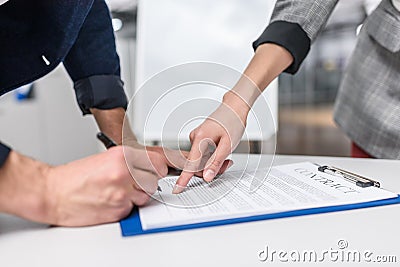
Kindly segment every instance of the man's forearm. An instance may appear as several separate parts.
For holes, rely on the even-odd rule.
[[[122,145],[124,138],[124,143],[127,142],[132,146],[136,146],[135,145],[137,141],[136,137],[131,129],[128,118],[126,116],[126,111],[122,108],[118,108],[107,110],[93,109],[92,108],[91,112],[94,116],[99,127],[101,131],[114,140],[117,144]]]
[[[13,151],[11,151],[5,163],[0,169],[0,212],[3,212],[16,215],[28,219],[36,221],[45,221],[51,215],[47,214],[50,210],[46,205],[49,203],[46,199],[46,177],[50,166],[44,163],[37,161]]]

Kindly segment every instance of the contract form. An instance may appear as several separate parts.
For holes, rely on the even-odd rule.
[[[236,218],[313,208],[360,203],[392,198],[396,198],[397,194],[375,187],[360,187],[340,177],[318,171],[318,166],[309,162],[277,166],[270,169],[264,169],[248,171],[229,171],[221,175],[209,184],[196,177],[190,182],[189,186],[183,193],[176,195],[170,193],[178,177],[174,176],[160,180],[161,192],[156,192],[154,197],[148,205],[139,208],[139,215],[143,230]],[[256,179],[258,186],[253,190],[249,190]]]

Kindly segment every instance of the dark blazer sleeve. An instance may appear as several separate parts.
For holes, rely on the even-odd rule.
[[[84,114],[90,114],[90,108],[107,109],[122,107],[126,109],[127,105],[127,99],[123,87],[123,83],[120,77],[120,64],[118,55],[116,51],[115,40],[109,10],[104,0],[95,0],[83,24],[78,36],[69,52],[64,60],[64,65],[74,83],[74,88],[79,106]]]
[[[263,33],[253,44],[254,50],[260,45],[266,43],[273,43],[283,47],[290,52],[294,59],[293,63],[284,71],[292,74],[297,72],[301,64],[309,52],[311,44],[324,26],[337,3],[339,0],[277,0],[270,23]]]
[[[9,152],[11,151],[9,147],[4,144],[3,145],[0,141],[0,168],[1,168],[7,159]]]

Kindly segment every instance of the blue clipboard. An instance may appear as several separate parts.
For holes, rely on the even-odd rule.
[[[198,223],[168,227],[143,230],[140,219],[138,209],[136,206],[130,215],[120,222],[123,237],[124,236],[131,236],[156,233],[185,230],[208,227],[219,226],[239,223],[282,218],[299,216],[317,214],[341,211],[389,205],[396,204],[400,204],[400,196],[388,199],[352,204],[331,206],[315,208],[297,210],[268,214],[222,220],[213,221]]]

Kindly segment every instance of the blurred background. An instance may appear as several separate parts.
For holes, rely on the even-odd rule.
[[[253,52],[250,44],[256,39],[266,26],[275,1],[258,0],[248,1],[213,1],[155,0],[106,0],[112,12],[114,30],[121,62],[122,75],[128,97],[132,96],[139,86],[150,76],[170,65],[197,60],[212,60],[243,71]],[[339,2],[326,27],[312,47],[309,55],[298,73],[294,76],[282,74],[269,90],[267,98],[271,103],[272,113],[277,123],[277,131],[271,138],[276,138],[277,154],[292,154],[338,156],[350,156],[350,141],[335,125],[332,118],[333,103],[348,59],[351,54],[356,42],[357,33],[366,17],[378,4],[380,0],[353,0]],[[82,117],[76,103],[72,83],[62,65],[56,70],[33,84],[14,92],[9,93],[0,98],[0,134],[1,140],[23,153],[53,164],[60,164],[98,152],[102,149],[95,137],[97,128],[91,116]],[[191,41],[197,44],[198,40],[187,37],[197,35],[203,42],[184,50]],[[172,62],[156,53],[159,50],[168,55]],[[162,36],[156,35],[151,31],[162,31]],[[184,30],[190,31],[191,36],[180,32]],[[182,42],[183,37],[190,40]],[[252,152],[260,151],[256,147]],[[237,152],[241,152],[240,145]]]

